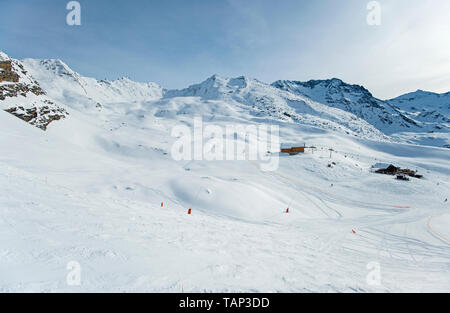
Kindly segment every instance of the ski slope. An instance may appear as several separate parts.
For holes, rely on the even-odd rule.
[[[169,154],[174,138],[169,134],[174,125],[192,122],[189,115],[160,116],[164,107],[181,105],[201,115],[203,102],[193,98],[106,105],[97,115],[72,109],[70,118],[60,123],[52,123],[46,133],[0,110],[1,135],[0,140],[0,292],[133,292],[426,292],[430,291],[449,292],[450,286],[449,204],[444,202],[450,188],[449,151],[444,149],[367,140],[313,127],[275,121],[269,121],[280,125],[282,142],[306,142],[319,148],[315,153],[290,157],[281,155],[279,170],[263,173],[256,161],[174,161]],[[391,177],[370,173],[371,166],[379,161],[419,170],[426,178],[400,183]],[[245,123],[258,123],[229,107],[229,111],[216,113],[210,122],[224,126],[233,120]],[[81,267],[81,286],[70,286],[66,283],[67,263],[77,261]],[[380,263],[381,286],[367,284],[369,262]],[[329,147],[335,150],[330,160]],[[337,165],[328,169],[329,162]]]
[[[180,90],[166,90],[153,83],[138,83],[125,78],[114,81],[100,81],[77,74],[60,60],[13,60],[14,70],[21,71],[19,84],[4,81],[2,92],[27,87],[31,92],[7,94],[0,104],[0,246],[0,292],[382,292],[448,292],[450,288],[450,219],[449,206],[450,174],[449,149],[442,148],[449,141],[446,95],[413,94],[397,99],[396,105],[375,98],[361,86],[349,85],[339,80],[300,82],[282,81],[269,85],[248,77],[226,78],[215,75],[203,82]],[[250,160],[243,150],[241,161],[175,161],[171,154],[176,138],[171,135],[174,127],[184,125],[193,128],[195,117],[202,117],[204,126],[212,125],[224,129],[229,125],[277,125],[280,129],[280,140],[283,145],[308,145],[317,149],[298,156],[277,155],[279,164],[275,171],[262,171],[260,162]],[[4,111],[11,108],[42,108],[51,104],[63,111],[65,118],[51,121],[45,132]],[[425,178],[402,182],[392,177],[373,173],[374,164],[390,164],[419,171]],[[67,280],[72,262],[80,265],[80,285],[71,285]],[[379,280],[376,285],[370,279],[374,264],[379,266]],[[412,112],[424,103],[426,110],[420,114]],[[438,120],[431,118],[435,111],[440,114]],[[4,53],[0,58],[10,60]]]

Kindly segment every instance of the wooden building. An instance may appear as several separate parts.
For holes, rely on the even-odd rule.
[[[305,147],[294,147],[290,148],[283,148],[281,149],[281,153],[287,153],[291,155],[296,155],[300,153],[305,153]]]

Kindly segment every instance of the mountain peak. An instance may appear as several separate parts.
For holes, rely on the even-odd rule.
[[[422,95],[436,95],[438,94],[433,92],[422,90],[423,89],[419,89],[414,93]]]
[[[432,128],[433,131],[447,129],[450,121],[450,93],[444,93],[440,94],[419,89],[417,91],[405,94],[393,99],[387,100],[405,112],[405,114],[410,114],[414,119],[418,120]]]
[[[38,66],[56,74],[60,76],[62,75],[71,76],[77,76],[76,72],[75,72],[64,62],[60,59],[30,59],[29,58],[22,60],[22,61],[29,66],[36,67]]]
[[[415,99],[430,98],[434,98],[445,97],[449,95],[449,93],[445,93],[441,94],[420,89],[416,90],[416,91],[404,94],[398,97],[388,100],[389,101],[394,101],[392,102],[401,101],[411,101]]]
[[[224,79],[223,77],[217,74],[213,74],[213,75],[206,79],[209,80],[213,80]]]
[[[203,81],[203,82],[191,85],[187,88],[179,90],[170,90],[166,93],[165,97],[183,97],[181,96],[200,97],[210,99],[222,98],[223,97],[237,92],[248,87],[254,83],[259,83],[257,80],[243,76],[232,78],[228,78],[215,74]]]
[[[0,51],[0,61],[10,61],[11,59],[7,54],[2,51]]]
[[[130,77],[128,76],[125,76],[118,78],[117,81],[123,81],[128,82],[132,81]]]
[[[257,80],[242,75],[237,77],[232,78],[228,77],[221,76],[217,74],[215,74],[210,77],[200,84],[204,84],[210,82],[214,82],[218,84],[219,85],[230,85],[234,86],[239,85],[244,85],[250,82],[251,81],[255,81]]]
[[[347,84],[345,83],[340,79],[338,78],[332,78],[328,80],[330,84],[330,85],[337,86],[344,84]]]

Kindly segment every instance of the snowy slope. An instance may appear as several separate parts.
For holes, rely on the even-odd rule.
[[[98,120],[76,112],[64,123],[56,123],[45,134],[0,111],[0,123],[8,130],[0,138],[0,214],[0,291],[20,291],[117,291],[188,292],[223,291],[286,292],[449,291],[450,251],[442,225],[447,219],[435,218],[449,210],[443,199],[448,196],[450,169],[447,150],[368,141],[292,124],[282,124],[282,142],[304,141],[319,147],[315,153],[294,157],[281,157],[279,170],[263,173],[257,165],[250,161],[216,162],[176,162],[168,154],[174,139],[170,137],[170,129],[186,116],[177,116],[174,120],[148,116],[144,120],[108,111],[109,127],[100,125]],[[405,184],[387,176],[370,174],[370,166],[376,162],[391,162],[419,170],[427,178]],[[77,261],[82,269],[81,286],[66,285],[67,263]],[[381,269],[381,286],[369,285],[366,280],[369,262],[379,262]],[[330,160],[328,146],[336,151]],[[326,166],[332,161],[338,164],[331,169]],[[214,121],[222,126],[231,121]],[[193,215],[187,215],[187,208],[193,208]],[[289,206],[290,214],[284,213]]]

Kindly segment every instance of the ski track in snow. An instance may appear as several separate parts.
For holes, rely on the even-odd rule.
[[[205,176],[201,185],[185,186],[199,207],[175,196],[167,183],[170,172],[164,169],[170,160],[146,170],[146,160],[131,158],[136,162],[130,167],[119,154],[117,162],[114,155],[101,155],[101,164],[96,171],[95,163],[81,169],[77,163],[85,164],[81,159],[95,160],[81,150],[72,158],[60,149],[61,140],[51,132],[50,140],[33,131],[21,132],[0,141],[5,152],[0,159],[0,185],[4,186],[0,204],[1,211],[0,267],[2,274],[1,291],[136,291],[167,292],[220,291],[289,292],[336,291],[359,292],[417,291],[428,290],[444,291],[448,289],[450,249],[448,244],[428,236],[426,226],[429,218],[444,210],[420,208],[413,205],[411,209],[395,209],[397,202],[361,200],[339,192],[339,175],[333,180],[335,187],[331,188],[327,181],[313,179],[314,183],[307,182],[311,176],[289,174],[291,165],[302,167],[304,162],[317,169],[325,168],[329,161],[318,154],[281,159],[281,168],[275,172],[261,172],[257,163],[241,162],[232,173],[226,164],[192,162],[172,165],[175,177],[182,175],[194,181]],[[211,211],[200,204],[206,189],[213,193],[224,193],[233,181],[223,181],[226,176],[234,176],[238,181],[265,182],[283,194],[291,213],[285,214],[282,206],[272,208],[256,221],[244,214]],[[66,285],[66,264],[73,259],[82,265],[82,286],[72,287]],[[381,262],[382,286],[370,286],[366,284],[367,262]],[[45,154],[41,150],[66,156],[66,170],[46,171]],[[140,175],[121,178],[113,173],[123,173],[122,167],[139,169]],[[368,173],[370,179],[388,181],[390,186],[397,184],[392,178]],[[96,181],[97,191],[83,188],[85,179]],[[254,200],[243,195],[239,198],[255,211]],[[12,142],[21,142],[16,151],[6,149]],[[212,188],[211,181],[224,184],[225,189]],[[144,198],[135,194],[140,188],[146,189]],[[430,185],[432,176],[428,179],[414,183]],[[43,144],[41,149],[31,146],[32,141]],[[35,151],[31,160],[19,156],[32,155],[26,151]],[[186,214],[188,206],[194,208],[191,217]],[[192,167],[189,173],[182,169],[186,166]],[[111,185],[117,186],[116,192],[109,190]],[[158,207],[162,200],[166,205],[162,208]]]

